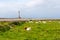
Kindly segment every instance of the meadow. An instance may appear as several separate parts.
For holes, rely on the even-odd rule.
[[[60,40],[60,21],[27,21],[25,22],[0,22],[0,40]],[[27,28],[30,27],[30,30],[29,30],[24,29]]]

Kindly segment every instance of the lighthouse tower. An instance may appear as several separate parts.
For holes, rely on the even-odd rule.
[[[18,18],[20,19],[21,18],[20,15],[20,11],[18,11]]]

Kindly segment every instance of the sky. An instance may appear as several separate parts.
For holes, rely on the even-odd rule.
[[[18,18],[18,14],[19,16],[18,11],[20,11],[20,16],[23,18],[60,18],[60,0],[0,0],[0,18]]]

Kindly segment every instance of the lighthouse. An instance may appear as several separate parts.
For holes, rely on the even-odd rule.
[[[20,15],[20,11],[18,11],[18,18],[20,19],[21,18]]]

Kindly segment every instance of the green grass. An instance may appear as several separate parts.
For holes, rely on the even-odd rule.
[[[25,22],[25,23],[22,23],[22,24],[20,23],[20,24],[18,23],[19,25],[17,25],[13,23],[12,24],[10,24],[11,25],[14,24],[15,26],[13,26],[14,27],[5,32],[0,32],[0,40],[60,40],[60,24],[59,21],[52,21],[52,22],[46,21],[46,23],[43,23],[38,21],[33,21],[33,23]],[[0,24],[5,26],[5,25],[9,25],[9,22],[0,22]],[[26,30],[25,30],[25,27],[31,27],[31,30],[28,31]],[[39,23],[36,23],[36,22],[39,22]],[[10,22],[11,23],[11,22]]]

